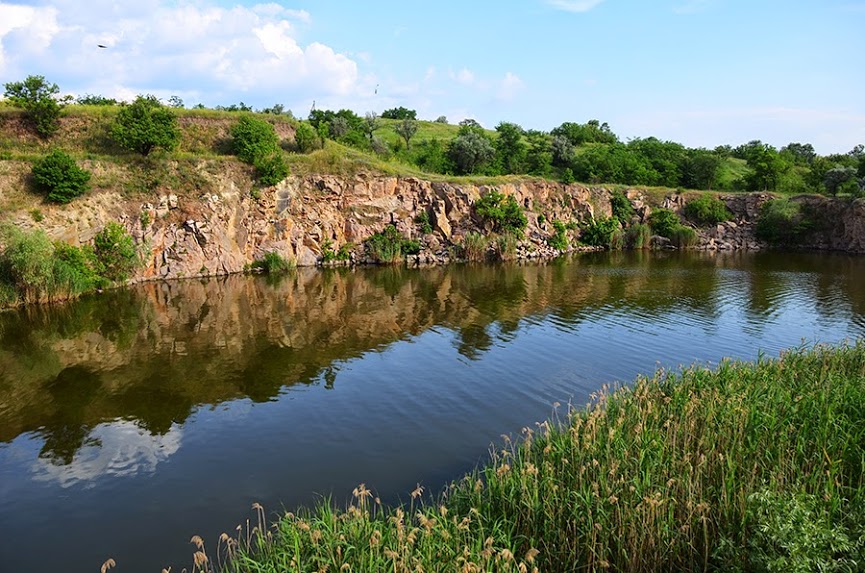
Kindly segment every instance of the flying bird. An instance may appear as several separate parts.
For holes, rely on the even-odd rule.
[[[106,45],[98,44],[97,47],[103,49],[107,48],[107,46]]]
[[[377,84],[374,91],[374,93],[376,96],[378,91],[379,85],[379,84]]]

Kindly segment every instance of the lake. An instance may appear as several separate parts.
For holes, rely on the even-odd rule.
[[[192,564],[190,537],[198,533],[212,549],[220,533],[229,532],[252,516],[250,505],[259,501],[272,513],[326,500],[344,504],[357,484],[365,483],[387,502],[404,501],[419,483],[433,493],[486,459],[490,446],[530,425],[584,404],[602,385],[629,382],[638,374],[697,362],[715,364],[725,357],[752,359],[795,346],[856,339],[865,332],[865,258],[841,255],[772,253],[732,254],[630,252],[585,254],[532,265],[457,265],[441,268],[302,269],[282,277],[246,277],[150,283],[84,298],[73,303],[0,312],[0,571],[96,571],[109,556],[116,560],[118,573],[177,571]]]

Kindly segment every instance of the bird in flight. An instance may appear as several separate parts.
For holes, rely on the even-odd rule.
[[[97,47],[103,49],[107,48],[107,46],[106,45],[98,44]]]

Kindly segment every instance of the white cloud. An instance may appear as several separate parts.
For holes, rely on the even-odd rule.
[[[462,68],[461,70],[455,73],[451,70],[450,75],[451,79],[464,86],[469,86],[475,83],[475,77],[474,73],[470,70],[466,68]]]
[[[57,11],[50,7],[39,8],[35,7],[10,4],[0,2],[0,74],[5,75],[7,62],[6,47],[11,46],[10,53],[18,55],[28,55],[41,52],[47,49],[56,35],[60,30],[57,20]]]
[[[511,101],[525,86],[524,82],[516,75],[509,71],[501,82],[499,87],[498,98],[504,101]]]
[[[557,9],[577,13],[587,12],[604,2],[604,0],[547,0],[547,4]]]
[[[66,91],[101,94],[112,97],[131,93],[186,94],[187,103],[202,101],[209,105],[234,103],[246,97],[246,101],[257,105],[331,98],[347,99],[359,90],[357,61],[319,42],[300,45],[296,28],[312,21],[307,11],[286,9],[275,2],[226,8],[210,2],[178,3],[171,0],[142,0],[121,3],[110,0],[91,0],[85,10],[75,0],[53,0],[51,9],[0,3],[0,81],[8,81],[33,73],[40,73]],[[31,49],[21,48],[26,41]]]

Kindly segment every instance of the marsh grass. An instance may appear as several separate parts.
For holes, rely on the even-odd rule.
[[[419,487],[403,507],[384,507],[368,488],[359,485],[347,510],[335,510],[330,502],[282,516],[269,527],[259,505],[257,523],[220,538],[218,568],[229,572],[326,571],[757,571],[856,571],[865,554],[865,346],[862,342],[849,346],[793,350],[772,361],[761,357],[756,363],[723,362],[714,370],[696,366],[674,374],[662,370],[623,389],[601,391],[585,409],[570,410],[564,420],[555,419],[523,430],[520,440],[506,438],[486,465],[451,485],[437,501],[423,503]],[[211,571],[216,565],[199,555],[195,571]]]

